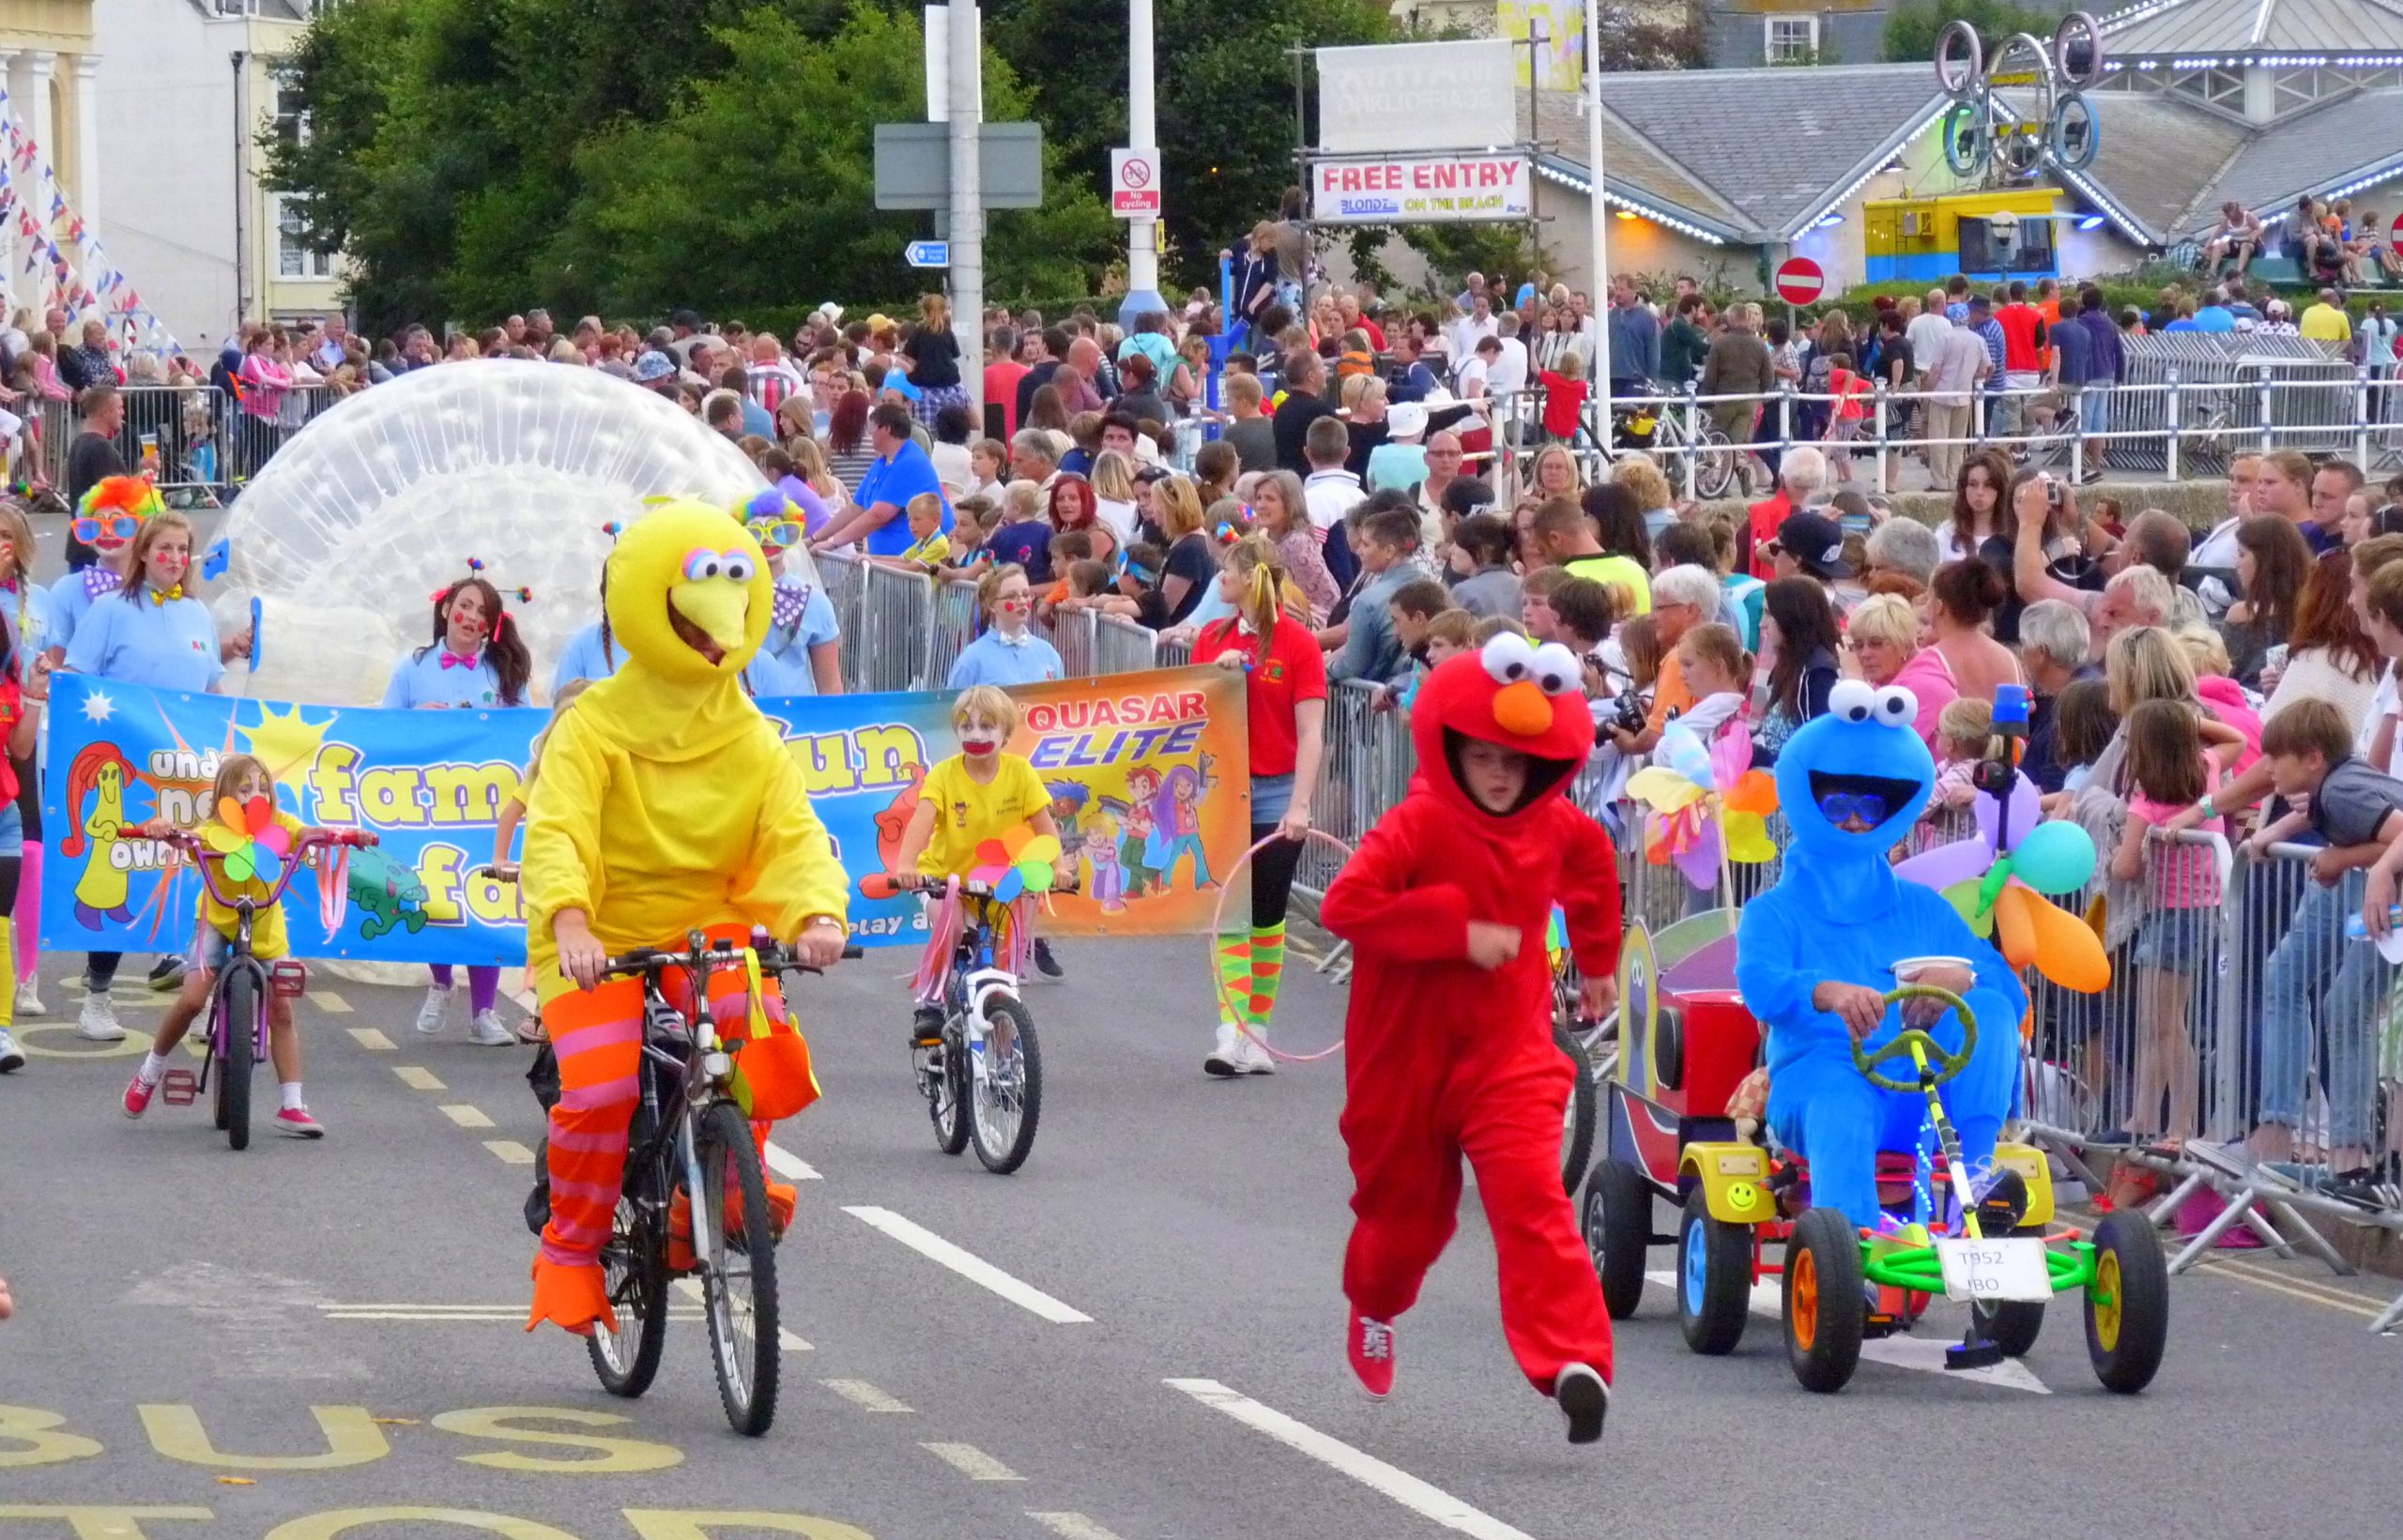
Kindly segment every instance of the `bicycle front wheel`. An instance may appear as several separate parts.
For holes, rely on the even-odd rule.
[[[1703,430],[1697,454],[1696,489],[1699,496],[1707,499],[1718,499],[1726,496],[1737,477],[1738,462],[1743,451],[1733,445],[1726,435],[1713,425]]]
[[[774,1243],[765,1179],[749,1123],[731,1102],[710,1105],[693,1127],[701,1185],[692,1203],[695,1245],[698,1254],[715,1373],[723,1407],[732,1427],[748,1437],[765,1434],[774,1418],[780,1355]]]
[[[611,1236],[600,1254],[605,1289],[620,1322],[616,1331],[598,1321],[587,1340],[589,1354],[597,1377],[611,1395],[626,1398],[640,1397],[652,1382],[662,1356],[666,1312],[664,1241],[631,1193],[620,1197]]]
[[[219,999],[220,1011],[213,1034],[214,1045],[220,1055],[216,1107],[218,1127],[226,1133],[230,1147],[237,1152],[246,1149],[250,1139],[252,1078],[259,1010],[256,976],[241,967],[228,967]]]
[[[977,1156],[988,1170],[1000,1175],[1014,1172],[1027,1160],[1036,1135],[1041,1106],[1041,1061],[1039,1045],[1031,1015],[1018,1000],[996,998],[987,1003],[985,1038],[970,1054],[968,1090],[971,1101],[971,1131]]]

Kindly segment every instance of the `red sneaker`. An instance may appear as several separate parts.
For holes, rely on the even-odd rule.
[[[156,1084],[145,1081],[137,1074],[130,1082],[123,1095],[122,1107],[125,1116],[130,1119],[138,1119],[144,1115],[157,1091]]]
[[[1373,1399],[1384,1400],[1392,1391],[1395,1374],[1392,1328],[1389,1322],[1356,1314],[1350,1322],[1347,1346],[1350,1365],[1365,1393]]]

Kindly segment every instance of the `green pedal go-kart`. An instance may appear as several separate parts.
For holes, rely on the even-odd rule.
[[[2052,1209],[2049,1176],[2043,1159],[2022,1147],[2003,1147],[1997,1161],[2018,1174],[2028,1190],[2008,1234],[1985,1234],[1952,1127],[1936,1091],[1967,1067],[1978,1031],[1973,1015],[1959,997],[1929,985],[1904,984],[1886,995],[1889,1002],[1925,998],[1952,1009],[1965,1026],[1962,1046],[1951,1052],[1925,1031],[1909,1028],[1873,1051],[1855,1042],[1854,1060],[1862,1075],[1883,1090],[1923,1094],[1960,1216],[1956,1231],[1936,1222],[1923,1162],[1894,1233],[1861,1232],[1838,1210],[1807,1206],[1789,1221],[1781,1196],[1798,1197],[1808,1180],[1799,1162],[1776,1162],[1752,1144],[1688,1144],[1681,1165],[1697,1179],[1677,1226],[1676,1285],[1680,1320],[1690,1346],[1706,1354],[1730,1352],[1740,1336],[1754,1283],[1781,1273],[1784,1337],[1794,1373],[1806,1390],[1840,1391],[1855,1374],[1864,1338],[1908,1331],[1935,1295],[1969,1304],[1970,1321],[1962,1342],[1947,1349],[1948,1368],[1987,1367],[2032,1348],[2052,1296],[2083,1289],[2087,1347],[2097,1379],[2109,1391],[2133,1395],[2150,1383],[2165,1353],[2168,1311],[2166,1263],[2155,1232],[2141,1212],[2113,1212],[2087,1238],[2073,1228],[2045,1234]],[[1882,1067],[1906,1060],[1911,1077],[1899,1079]],[[1783,1241],[1783,1260],[1768,1260],[1767,1247]],[[1881,1165],[1881,1202],[1893,1171]]]

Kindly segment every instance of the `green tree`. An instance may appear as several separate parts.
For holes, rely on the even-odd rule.
[[[1392,35],[1387,7],[1379,0],[1260,0],[1237,8],[1220,0],[1156,0],[1156,124],[1163,163],[1167,266],[1178,283],[1202,282],[1215,272],[1216,253],[1276,210],[1283,190],[1299,179],[1295,163],[1295,69],[1289,49],[1379,41]],[[1102,185],[1110,148],[1127,144],[1127,15],[1125,6],[1105,0],[987,0],[986,38],[1027,83],[1047,135],[1066,152],[1068,169]],[[1315,77],[1305,60],[1306,108],[1315,121]]]
[[[2067,7],[2036,0],[2024,4],[2010,0],[1906,0],[1890,10],[1884,35],[1884,58],[1890,62],[1926,63],[1933,58],[1938,37],[1952,20],[1967,20],[1977,30],[1989,61],[1998,45],[2015,32],[2026,32],[2047,42]]]
[[[880,213],[873,208],[872,136],[877,120],[922,118],[924,97],[920,20],[863,6],[852,10],[831,38],[813,43],[799,23],[762,8],[713,35],[727,68],[690,84],[658,122],[629,124],[589,140],[575,159],[582,191],[541,266],[591,281],[605,309],[642,311],[685,302],[739,313],[907,291],[914,282],[900,254],[908,239],[929,231],[925,213]],[[998,299],[1082,292],[1119,234],[1092,188],[1059,170],[1064,152],[1051,148],[1044,208],[994,213],[987,233],[988,292]],[[1004,64],[986,61],[986,112],[996,121],[1023,117],[1026,94]]]

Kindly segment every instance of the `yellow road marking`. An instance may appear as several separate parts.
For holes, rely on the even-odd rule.
[[[517,1141],[503,1139],[483,1140],[484,1147],[504,1163],[511,1166],[530,1166],[535,1163],[535,1152],[528,1147]]]
[[[406,1085],[414,1090],[431,1091],[437,1091],[447,1089],[444,1082],[428,1070],[419,1066],[406,1065],[393,1066],[393,1074]]]
[[[970,1444],[946,1442],[923,1442],[921,1446],[933,1454],[972,1481],[986,1482],[1018,1482],[1025,1479],[997,1459]]]
[[[315,1003],[320,1010],[329,1014],[353,1014],[353,1007],[343,997],[329,990],[312,988],[306,997]]]
[[[858,1380],[828,1379],[819,1382],[848,1401],[866,1411],[895,1414],[912,1413],[912,1409],[867,1381]]]
[[[396,1044],[380,1030],[371,1028],[352,1028],[346,1029],[348,1033],[360,1047],[372,1051],[388,1052],[396,1051]]]
[[[1120,1540],[1115,1533],[1084,1515],[1073,1512],[1046,1512],[1029,1511],[1027,1516],[1065,1540]]]
[[[491,1119],[472,1105],[461,1104],[447,1104],[439,1109],[456,1125],[465,1129],[487,1129],[495,1126]]]

